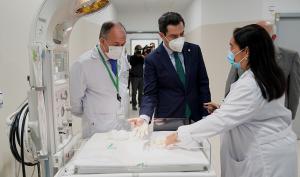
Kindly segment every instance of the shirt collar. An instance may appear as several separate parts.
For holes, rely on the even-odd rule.
[[[248,75],[252,75],[253,76],[254,75],[251,69],[250,68],[245,71],[244,72],[240,77],[239,79],[246,77]]]

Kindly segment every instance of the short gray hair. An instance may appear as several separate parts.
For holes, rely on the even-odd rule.
[[[109,33],[112,28],[117,25],[118,26],[122,27],[124,30],[126,34],[126,30],[125,27],[121,24],[123,23],[111,21],[106,21],[108,22],[103,23],[100,31],[99,38],[99,39],[102,38],[106,38],[108,33]]]

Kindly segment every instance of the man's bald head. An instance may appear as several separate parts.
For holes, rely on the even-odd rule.
[[[258,24],[256,25],[258,25],[264,28],[269,34],[273,41],[274,40],[275,40],[277,36],[276,35],[274,32],[274,27],[272,23],[268,21],[260,21],[256,23]]]

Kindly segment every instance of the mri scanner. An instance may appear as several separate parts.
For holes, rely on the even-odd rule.
[[[75,23],[83,16],[96,12],[109,5],[109,0],[45,0],[41,6],[34,20],[30,36],[29,53],[30,77],[28,77],[30,88],[28,92],[28,101],[21,105],[19,109],[9,117],[8,124],[11,128],[10,135],[11,148],[15,150],[16,142],[21,146],[21,155],[18,155],[18,150],[13,153],[16,159],[23,165],[31,166],[38,165],[39,176],[46,177],[61,177],[65,176],[82,177],[121,176],[190,176],[213,177],[216,175],[211,167],[210,145],[208,141],[201,142],[196,149],[188,150],[179,148],[167,149],[161,146],[162,139],[168,132],[154,132],[148,141],[133,138],[131,132],[111,132],[95,134],[90,140],[82,140],[79,135],[74,135],[72,131],[72,116],[70,110],[69,83],[69,38]]]

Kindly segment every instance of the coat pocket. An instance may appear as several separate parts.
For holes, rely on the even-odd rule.
[[[229,177],[229,176],[234,177],[238,177],[247,176],[244,174],[248,174],[246,173],[248,168],[249,168],[248,163],[248,158],[242,159],[244,160],[238,161],[236,160],[231,157],[229,157],[229,160],[227,165],[228,165],[226,169],[229,169],[226,171],[232,174],[227,174],[226,177],[228,176]]]
[[[255,153],[251,153],[253,154],[248,154],[244,159],[240,160],[236,160],[230,156],[229,155],[228,162],[226,165],[226,177],[253,177],[251,176],[259,177],[263,177],[264,168],[260,157]]]

